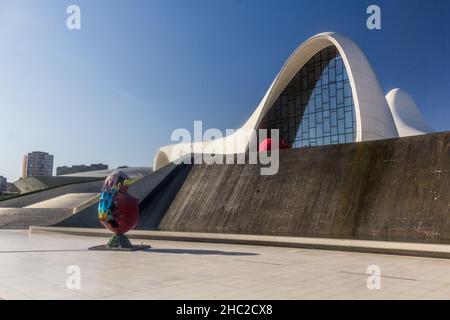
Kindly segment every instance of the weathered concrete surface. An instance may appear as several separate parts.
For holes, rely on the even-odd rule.
[[[52,188],[64,185],[86,182],[96,180],[96,178],[88,177],[78,177],[56,176],[41,176],[37,177],[29,177],[25,179],[21,178],[13,184],[23,193],[31,192],[45,189]]]
[[[259,165],[194,165],[182,187],[159,226],[160,230],[174,231],[205,232],[339,238],[444,243],[450,243],[450,132],[445,132],[414,137],[353,144],[289,150],[282,151],[280,155],[280,170],[276,176],[261,176]]]
[[[131,239],[137,239],[197,242],[248,245],[253,245],[296,248],[328,250],[382,254],[387,254],[436,258],[443,258],[450,259],[450,245],[446,244],[437,244],[423,243],[382,241],[364,240],[325,238],[272,236],[266,235],[245,235],[239,234],[178,232],[147,230],[133,230],[126,234]],[[69,228],[37,226],[31,226],[29,229],[30,234],[49,233],[83,236],[110,237],[111,233],[107,229],[87,228]]]
[[[25,207],[28,208],[66,208],[73,209],[82,204],[97,196],[99,193],[70,193],[61,196],[44,201]]]
[[[104,228],[100,222],[98,218],[98,202],[95,202],[82,210],[76,213],[59,220],[47,225],[48,226],[52,225],[62,227],[67,227],[90,228]]]
[[[103,183],[103,179],[93,181],[73,184],[71,184],[49,189],[27,194],[14,198],[2,201],[0,201],[0,208],[22,208],[31,205],[70,193],[94,193],[99,192]]]
[[[156,230],[160,223],[182,186],[191,169],[190,165],[182,165],[174,166],[170,173],[154,187],[145,199],[140,202],[140,207],[141,209],[139,222],[136,228],[138,230]],[[159,171],[164,169],[165,167],[155,172],[155,174]],[[166,167],[174,165],[170,164]]]
[[[134,183],[129,187],[128,192],[134,197],[140,201],[141,207],[143,206],[145,201],[148,197],[158,186],[163,181],[169,176],[173,173],[177,166],[174,164],[170,164],[157,171],[151,173],[145,176]]]
[[[0,229],[28,229],[30,225],[37,226],[46,226],[51,225],[71,215],[73,210],[69,208],[0,208]]]

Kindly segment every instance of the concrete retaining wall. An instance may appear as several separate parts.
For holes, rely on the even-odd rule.
[[[352,144],[288,150],[281,151],[279,173],[274,176],[261,176],[259,165],[194,165],[181,189],[160,224],[158,229],[169,231],[209,232],[338,238],[450,243],[450,132],[413,137]]]

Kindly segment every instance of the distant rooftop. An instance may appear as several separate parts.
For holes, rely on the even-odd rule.
[[[99,178],[108,176],[111,173],[116,170],[120,170],[127,174],[130,178],[142,177],[152,172],[152,167],[128,167],[126,168],[114,169],[85,172],[65,175],[63,176],[72,177],[99,177]]]

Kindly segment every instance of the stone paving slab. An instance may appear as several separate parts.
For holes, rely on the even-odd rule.
[[[133,252],[89,251],[89,247],[105,243],[105,238],[67,235],[52,233],[30,233],[18,230],[0,230],[0,298],[7,299],[202,299],[450,299],[450,260],[413,257],[280,247],[155,240],[140,240],[139,244],[152,245],[151,249]],[[69,267],[80,267],[80,290],[72,290],[67,287],[67,281],[71,275]],[[378,290],[367,288],[368,270],[374,266],[380,269]]]
[[[268,246],[331,250],[370,253],[401,255],[450,259],[450,245],[441,244],[416,243],[361,240],[318,238],[290,237],[232,234],[175,232],[157,231],[134,230],[127,233],[127,237],[137,239],[164,240],[220,243],[248,245],[264,245]],[[59,233],[75,235],[94,236],[109,236],[112,234],[108,230],[102,229],[74,228],[46,227],[33,226],[29,229],[31,233]]]

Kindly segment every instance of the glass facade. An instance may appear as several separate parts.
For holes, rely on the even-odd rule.
[[[279,129],[281,138],[292,148],[354,142],[356,138],[356,121],[354,103],[349,78],[341,56],[333,45],[322,50],[307,62],[291,81],[265,116],[260,125],[260,129]]]

